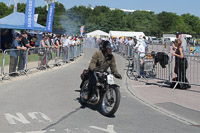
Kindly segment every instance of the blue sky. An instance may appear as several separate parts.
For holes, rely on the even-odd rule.
[[[94,7],[97,5],[104,5],[109,7],[112,8],[129,9],[134,10],[141,9],[146,10],[150,10],[156,13],[156,14],[161,12],[164,11],[176,13],[178,15],[184,14],[185,13],[189,13],[196,16],[200,17],[200,0],[58,0],[58,2],[62,3],[66,8],[67,9],[68,9],[76,5],[77,6],[82,5],[87,6],[90,4]],[[44,0],[35,0],[36,2],[36,6],[44,6],[45,4]],[[5,2],[3,3],[9,4],[10,1],[14,1],[12,0],[0,0],[0,2]],[[28,0],[20,0],[20,2],[25,2]]]

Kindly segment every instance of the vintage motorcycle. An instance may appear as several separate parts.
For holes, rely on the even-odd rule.
[[[94,73],[97,83],[94,89],[93,90],[92,94],[94,98],[93,100],[85,100],[84,97],[85,93],[88,93],[88,82],[89,84],[88,70],[84,70],[82,74],[81,73],[82,84],[81,82],[79,93],[80,91],[80,104],[83,105],[90,104],[95,105],[99,105],[100,113],[108,117],[113,116],[114,114],[117,110],[119,106],[121,97],[119,89],[120,87],[114,83],[114,75],[106,71],[95,71]]]

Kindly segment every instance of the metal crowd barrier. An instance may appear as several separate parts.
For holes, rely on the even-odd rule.
[[[74,51],[74,45],[71,45],[70,48],[70,60],[72,60],[73,61],[75,56]]]
[[[200,58],[200,56],[198,55],[187,55],[182,59],[175,60],[174,58],[176,57],[173,57],[173,62],[171,63],[171,67],[172,71],[171,72],[171,76],[170,81],[182,84],[183,84],[200,85],[200,62],[197,60],[193,60],[193,58]]]
[[[170,44],[166,44],[166,46],[164,45],[158,44],[158,46],[154,47],[148,45],[149,51],[145,53],[145,58],[141,60],[143,60],[143,67],[142,65],[140,56],[135,50],[131,48],[131,46],[126,45],[122,45],[118,48],[122,49],[118,51],[127,57],[131,57],[132,59],[132,69],[131,69],[135,74],[134,76],[140,77],[141,76],[145,76],[146,78],[150,78],[162,80],[169,83],[173,85],[174,89],[180,84],[189,85],[195,85],[200,86],[200,53],[196,52],[195,54],[191,53],[189,55],[188,51],[183,60],[187,60],[187,62],[183,61],[183,62],[180,67],[179,65],[178,68],[180,69],[177,69],[175,59],[175,57],[171,56],[171,49]],[[129,52],[129,48],[130,50],[132,52]],[[150,55],[152,57],[147,57]]]
[[[2,74],[6,76],[10,76],[10,75],[22,72],[26,73],[25,72],[25,68],[26,62],[27,52],[23,50],[13,49],[8,49],[4,51],[3,59],[3,63],[2,65],[3,69]]]
[[[3,52],[1,48],[0,50],[0,62],[1,66],[0,73],[0,79],[2,82],[3,70],[3,66],[2,68],[3,64]]]
[[[30,72],[34,69],[38,69],[40,70],[48,68],[52,66],[59,65],[59,63],[63,62],[66,63],[70,62],[70,59],[74,59],[76,57],[81,56],[81,54],[83,51],[83,46],[81,45],[73,45],[75,46],[65,47],[61,47],[61,49],[57,49],[53,47],[47,48],[35,47],[37,48],[31,48],[25,51],[26,50],[12,49],[8,49],[3,52],[0,48],[0,58],[1,68],[0,73],[1,79],[2,81],[3,77],[7,76],[9,77],[15,74],[16,75],[23,74],[21,73],[27,74],[25,73]]]
[[[47,54],[47,50],[46,48],[42,48],[38,47],[36,48],[31,48],[27,50],[28,55],[27,56],[26,70],[29,71],[27,70],[31,71],[33,69],[41,69],[42,71],[42,68],[46,68],[46,62]]]

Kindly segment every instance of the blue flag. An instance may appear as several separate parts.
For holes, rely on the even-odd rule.
[[[55,3],[52,3],[49,8],[47,17],[46,28],[47,33],[48,32],[52,32],[53,19],[54,13]]]
[[[16,0],[14,0],[14,12],[17,12],[17,7],[18,1]]]
[[[25,17],[25,29],[32,29],[33,31],[34,27],[34,20],[35,6],[35,0],[27,0],[26,6]]]

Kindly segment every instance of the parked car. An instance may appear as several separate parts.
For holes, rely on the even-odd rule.
[[[154,44],[159,44],[159,42],[160,42],[158,38],[154,37],[152,37],[152,40]]]

